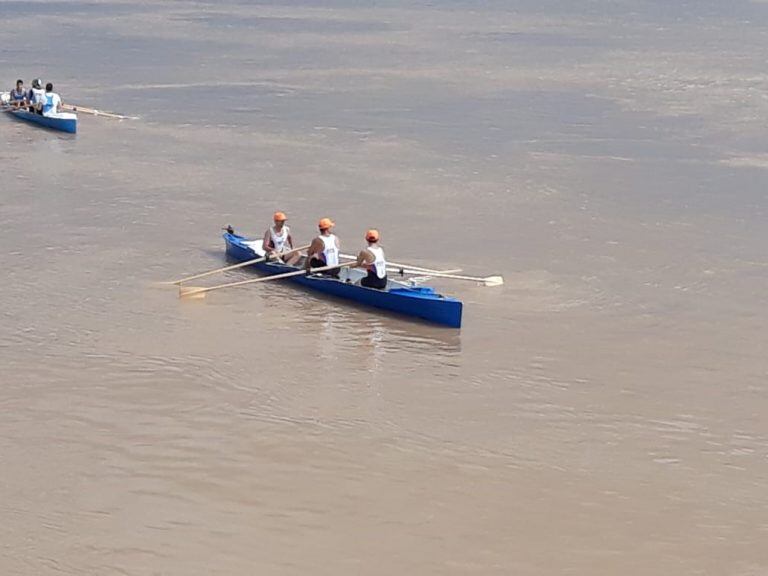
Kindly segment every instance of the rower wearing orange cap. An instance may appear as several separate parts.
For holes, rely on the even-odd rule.
[[[367,247],[361,250],[357,258],[356,266],[367,269],[368,274],[359,282],[362,286],[381,290],[387,288],[386,262],[383,249],[379,245],[380,235],[378,230],[373,229],[366,231],[365,238],[368,243]]]
[[[287,219],[286,215],[279,211],[274,213],[273,220],[274,224],[267,229],[264,236],[263,243],[263,247],[268,256],[275,256],[282,259],[287,264],[294,264],[298,262],[301,256],[298,252],[291,253],[283,257],[282,255],[294,249],[293,240],[289,228],[285,223]]]
[[[306,265],[307,272],[312,268],[328,266],[335,266],[339,264],[339,253],[340,245],[338,237],[330,231],[334,226],[334,222],[329,218],[321,218],[318,224],[320,234],[314,238],[307,252]],[[338,269],[326,271],[327,275],[338,278],[339,274]]]

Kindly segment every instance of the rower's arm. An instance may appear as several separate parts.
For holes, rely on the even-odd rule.
[[[313,257],[318,254],[322,253],[324,246],[324,242],[319,238],[317,237],[313,239],[307,252],[306,267],[309,271],[310,267],[310,263]]]
[[[364,267],[368,265],[374,263],[375,259],[374,255],[366,249],[364,249],[359,252],[356,263],[355,267]]]
[[[271,237],[270,232],[271,231],[267,230],[264,235],[263,242],[262,246],[263,248],[267,254],[273,252],[273,248],[271,246]]]

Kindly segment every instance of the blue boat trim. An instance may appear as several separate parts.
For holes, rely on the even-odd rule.
[[[436,293],[431,287],[421,286],[399,286],[381,290],[366,287],[325,276],[310,276],[303,275],[288,278],[293,282],[313,290],[369,306],[455,328],[461,327],[463,305],[459,300]],[[254,259],[262,254],[255,251],[248,243],[252,242],[247,238],[227,232],[223,235],[226,245],[226,252],[228,256],[240,262]],[[272,275],[297,270],[294,266],[262,262],[254,264],[254,268],[268,275]]]
[[[6,110],[10,115],[17,119],[37,124],[47,128],[68,133],[75,134],[77,130],[77,117],[73,114],[67,114],[60,117],[45,116],[25,110],[17,109],[19,110]]]

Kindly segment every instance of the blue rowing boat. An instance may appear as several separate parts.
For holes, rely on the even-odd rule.
[[[17,119],[37,124],[51,129],[73,134],[77,132],[77,116],[73,113],[60,113],[53,115],[45,116],[23,109],[16,109],[8,107],[6,110],[9,114]]]
[[[454,298],[444,296],[425,286],[411,286],[390,280],[386,289],[380,290],[361,286],[358,281],[366,274],[361,269],[342,268],[339,279],[320,275],[301,275],[288,278],[293,282],[318,292],[349,300],[361,304],[424,320],[453,328],[461,328],[462,302]],[[228,232],[223,235],[226,245],[226,254],[233,259],[242,262],[263,256],[262,240],[253,240]],[[254,268],[267,275],[272,275],[299,270],[302,268],[278,263],[268,263],[262,262],[253,264]]]

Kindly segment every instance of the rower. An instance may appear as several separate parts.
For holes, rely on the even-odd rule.
[[[23,80],[17,80],[15,89],[11,90],[10,95],[10,99],[11,105],[17,108],[19,107],[23,107],[25,102],[27,98],[27,94],[24,88]]]
[[[32,81],[32,87],[29,91],[27,97],[27,101],[29,105],[29,112],[36,112],[42,115],[42,104],[46,95],[42,87],[42,82],[38,77]]]
[[[368,246],[361,250],[357,258],[356,267],[365,268],[368,272],[366,277],[361,280],[360,284],[365,287],[382,290],[387,287],[386,262],[383,249],[379,245],[380,235],[378,230],[372,229],[366,232],[365,236]]]
[[[273,220],[274,224],[268,228],[264,235],[263,246],[268,259],[273,256],[289,265],[295,264],[300,260],[301,256],[299,252],[294,252],[285,256],[284,254],[293,250],[294,246],[289,227],[285,223],[287,219],[286,215],[279,211],[274,213]]]
[[[59,95],[53,91],[53,84],[49,82],[46,84],[44,97],[42,101],[42,114],[45,116],[54,116],[60,112],[61,106],[61,99]]]
[[[308,272],[313,268],[338,265],[340,244],[338,237],[330,232],[334,225],[331,219],[327,218],[322,218],[318,224],[320,234],[314,238],[307,252],[306,264],[306,268]],[[332,269],[324,273],[337,279],[339,275],[338,269]]]

